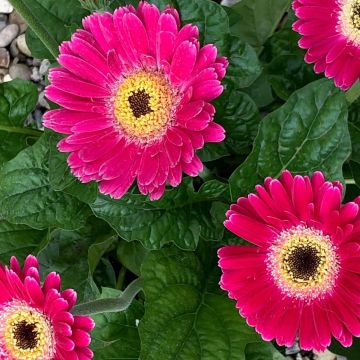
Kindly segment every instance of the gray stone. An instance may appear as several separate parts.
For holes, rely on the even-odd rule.
[[[8,51],[4,48],[0,48],[0,68],[8,68],[10,63],[10,55]]]
[[[42,66],[41,65],[42,60],[40,59],[33,58],[32,61],[32,65],[38,67]]]
[[[33,67],[32,70],[31,79],[35,82],[39,82],[41,80],[41,76],[39,72],[39,69],[37,67]]]
[[[13,7],[8,0],[0,0],[0,13],[10,14],[14,9]]]
[[[21,34],[17,39],[17,45],[19,50],[24,54],[30,57],[31,57],[31,52],[28,47],[26,43],[26,41],[25,34]]]
[[[15,65],[18,64],[20,59],[17,57],[16,57],[12,60],[11,65]]]
[[[12,56],[13,57],[17,57],[19,55],[19,51],[17,47],[17,39],[14,39],[11,44],[10,47],[10,52]]]
[[[15,10],[10,14],[9,19],[9,23],[12,24],[17,24],[19,27],[20,34],[24,33],[26,30],[28,26],[28,25],[20,15]]]
[[[0,14],[0,31],[4,28],[6,27],[7,23],[7,15],[5,14]]]
[[[26,65],[22,64],[14,64],[16,65],[11,65],[10,68],[9,72],[10,76],[14,79],[18,79],[29,80],[31,79],[31,72],[29,68]]]
[[[42,107],[46,108],[46,109],[50,110],[50,106],[45,97],[45,94],[43,90],[42,92],[40,92],[38,100],[38,104]]]
[[[50,61],[46,59],[44,59],[41,63],[39,73],[40,71],[40,75],[43,76],[46,74],[50,66]]]
[[[9,74],[8,74],[4,76],[3,81],[4,82],[9,82],[13,80]]]
[[[9,45],[17,36],[19,31],[19,29],[18,25],[14,24],[10,24],[8,25],[0,31],[0,47],[5,47]]]
[[[242,0],[222,0],[221,3],[221,5],[230,7],[241,1]]]
[[[9,69],[1,68],[0,69],[0,75],[4,76],[8,74],[9,73]]]

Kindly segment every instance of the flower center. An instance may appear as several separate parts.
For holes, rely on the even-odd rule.
[[[17,301],[14,301],[7,304],[0,309],[0,354],[12,359],[21,360],[52,360],[55,354],[54,335],[51,323],[45,315],[41,313],[36,309],[32,308],[27,305]]]
[[[12,330],[14,339],[16,340],[16,347],[26,350],[27,349],[33,349],[37,346],[38,340],[37,323],[29,323],[23,320],[15,323]]]
[[[171,123],[175,106],[176,98],[175,92],[163,74],[156,72],[139,71],[128,76],[120,85],[117,92],[114,103],[114,112],[119,125],[121,129],[125,134],[141,143],[148,143],[161,137]]]
[[[344,0],[340,17],[341,28],[342,32],[349,40],[354,42],[355,44],[360,45],[360,0]]]
[[[309,301],[322,296],[329,292],[333,289],[337,275],[339,266],[335,248],[332,243],[330,237],[315,229],[302,226],[298,226],[282,232],[271,247],[267,260],[267,266],[275,281],[279,288],[287,295]]]
[[[153,112],[149,104],[150,96],[151,95],[147,94],[144,90],[140,90],[136,92],[134,92],[129,96],[128,101],[129,103],[134,116],[137,118],[139,118],[148,114],[152,112]]]

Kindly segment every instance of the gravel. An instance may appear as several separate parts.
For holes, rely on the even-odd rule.
[[[8,14],[12,13],[14,9],[13,7],[8,0],[0,0],[0,13]]]
[[[11,44],[12,41],[16,38],[19,33],[19,26],[16,24],[10,24],[6,26],[0,31],[0,47],[5,47]]]
[[[18,79],[29,80],[33,82],[37,85],[39,94],[38,103],[36,107],[25,122],[28,124],[33,123],[40,128],[42,127],[42,117],[45,111],[51,109],[44,95],[45,81],[50,64],[49,60],[45,60],[33,58],[30,50],[26,42],[25,32],[27,28],[27,25],[20,15],[16,12],[7,0],[0,0],[0,83],[4,82],[8,82],[14,79]]]

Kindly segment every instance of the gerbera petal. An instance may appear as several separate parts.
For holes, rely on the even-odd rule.
[[[179,186],[183,172],[191,176],[197,176],[204,166],[195,152],[209,142],[220,142],[225,138],[224,129],[214,122],[215,108],[209,102],[215,99],[224,90],[219,80],[224,77],[228,63],[227,58],[217,58],[217,49],[211,43],[201,48],[198,39],[200,34],[196,26],[188,24],[181,28],[180,15],[174,8],[168,6],[161,12],[157,7],[146,2],[140,2],[137,9],[130,5],[118,8],[114,12],[94,13],[83,20],[84,29],[77,30],[70,40],[60,45],[59,68],[52,69],[49,78],[50,84],[46,90],[47,97],[64,108],[52,111],[45,115],[44,126],[68,135],[58,142],[58,151],[69,152],[68,162],[72,173],[84,183],[97,180],[101,192],[115,198],[123,196],[133,183],[137,183],[140,192],[149,195],[152,200],[159,199],[165,191],[165,185]],[[150,148],[158,149],[156,153],[148,153]]]

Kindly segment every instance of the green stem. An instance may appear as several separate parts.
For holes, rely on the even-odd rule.
[[[58,53],[58,44],[54,38],[50,34],[42,24],[33,14],[31,10],[26,3],[22,0],[10,0],[11,3],[24,20],[25,20],[33,31],[42,42],[47,48],[54,58],[56,60]]]
[[[360,97],[360,82],[358,81],[347,91],[345,97],[346,95],[346,101],[347,99],[348,104],[352,104],[355,101]]]
[[[122,266],[119,272],[119,273],[116,285],[116,289],[121,290],[122,290],[126,274],[127,269],[123,266]]]
[[[116,312],[125,311],[130,305],[135,297],[142,289],[139,278],[131,283],[122,294],[119,298],[112,298],[100,299],[78,305],[74,307],[72,313],[75,315],[93,315],[103,313],[112,312]]]
[[[6,131],[6,132],[22,134],[34,136],[39,137],[43,134],[43,131],[29,128],[13,127],[10,126],[0,125],[0,131]]]

